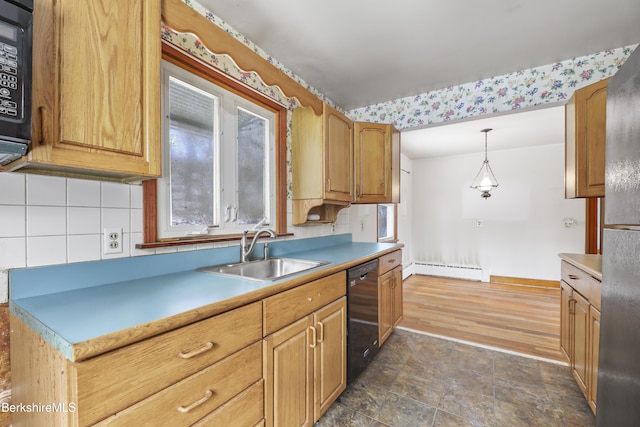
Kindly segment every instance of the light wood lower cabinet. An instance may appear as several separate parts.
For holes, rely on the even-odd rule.
[[[596,412],[597,390],[599,353],[600,331],[600,311],[593,306],[590,306],[589,316],[590,338],[588,349],[588,360],[590,360],[587,369],[587,376],[590,386],[587,397],[588,403],[594,413]]]
[[[381,347],[402,319],[403,315],[402,274],[402,256],[401,249],[384,256],[379,259],[378,274],[378,290],[379,288],[378,303],[379,341]]]
[[[70,362],[40,335],[15,316],[11,316],[13,402],[52,402],[64,405],[68,412],[20,412],[13,415],[13,426],[57,425],[72,426],[185,425],[251,427],[265,425],[275,427],[312,426],[346,388],[346,337],[347,329],[346,272],[342,271],[218,315],[82,361]]]
[[[296,288],[296,296],[287,292],[265,299],[265,320],[269,317],[270,307],[292,304],[296,306],[304,306],[319,300],[325,303],[324,299],[339,289],[342,295],[337,299],[302,317],[272,333],[264,339],[265,409],[266,425],[275,427],[304,426],[312,426],[346,388],[346,281],[346,275],[342,272],[327,278]],[[270,325],[265,324],[265,330],[272,330]],[[322,282],[322,288],[317,287],[318,282]],[[300,304],[294,303],[297,298]]]
[[[68,413],[35,412],[14,413],[14,426],[51,425],[85,426],[90,425],[191,425],[258,382],[262,383],[262,302],[256,302],[233,310],[83,361],[73,362],[66,359],[39,335],[14,316],[11,320],[12,334],[11,358],[12,362],[13,398],[15,402],[57,402],[75,407]],[[253,426],[263,418],[262,409],[255,419],[247,420],[246,426]]]
[[[600,306],[601,282],[573,265],[562,261],[561,303],[560,344],[561,349],[568,359],[571,372],[594,413],[596,412],[596,402],[600,332]]]
[[[565,282],[561,280],[561,317],[560,324],[561,328],[560,333],[560,348],[567,360],[571,360],[571,340],[570,303],[572,296],[573,289]]]
[[[582,392],[586,395],[588,382],[587,377],[587,362],[589,338],[589,302],[578,293],[574,292],[572,299],[571,310],[572,325],[571,329],[573,345],[572,357],[570,363],[571,371]]]

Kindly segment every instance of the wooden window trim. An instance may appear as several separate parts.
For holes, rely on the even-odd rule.
[[[283,106],[251,88],[213,68],[192,56],[168,43],[162,42],[162,58],[242,97],[260,105],[276,114],[275,157],[276,164],[275,191],[276,215],[275,230],[278,235],[291,235],[287,231],[286,208],[287,175],[286,160],[287,109]],[[185,245],[210,242],[238,240],[241,236],[237,234],[173,238],[158,240],[157,197],[157,179],[143,181],[143,223],[144,243],[135,246],[139,249],[146,249],[169,246]]]
[[[602,237],[604,213],[604,198],[586,198],[586,211],[585,244],[585,254],[602,254]]]

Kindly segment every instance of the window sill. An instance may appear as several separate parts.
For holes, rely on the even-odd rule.
[[[180,246],[211,243],[235,241],[241,240],[242,234],[230,234],[226,235],[215,236],[211,235],[203,236],[193,236],[165,239],[155,242],[144,243],[136,244],[136,249],[152,249],[164,247]],[[276,237],[289,237],[295,235],[292,233],[278,233]],[[254,233],[250,233],[251,237]]]

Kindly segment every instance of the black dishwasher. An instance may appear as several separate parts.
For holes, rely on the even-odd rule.
[[[378,336],[378,259],[353,267],[347,271],[347,312],[348,320],[347,343],[347,382],[351,383],[358,377],[379,351]]]

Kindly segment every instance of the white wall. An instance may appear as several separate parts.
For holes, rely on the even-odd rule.
[[[489,152],[490,164],[500,185],[487,200],[481,199],[479,191],[468,188],[484,159],[483,153],[418,160],[413,160],[411,197],[412,201],[412,260],[419,262],[429,262],[460,265],[480,266],[483,270],[483,281],[488,281],[491,275],[550,280],[558,280],[560,276],[560,264],[557,254],[561,252],[584,252],[584,228],[585,200],[564,200],[564,144],[554,144],[529,148]],[[571,228],[564,227],[563,218],[573,218],[577,224]],[[477,227],[476,220],[482,220],[482,227]]]
[[[413,235],[412,225],[413,211],[413,196],[412,192],[413,184],[413,161],[403,154],[401,157],[401,195],[400,202],[398,206],[398,236],[399,242],[404,244],[403,255],[403,264],[406,273],[411,273],[411,264],[413,261],[412,255]]]
[[[348,232],[352,233],[353,241],[364,242],[377,242],[377,204],[357,205],[353,204],[348,208],[350,223],[350,228]]]

